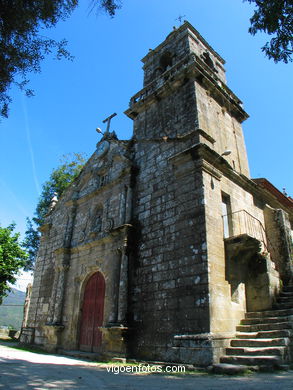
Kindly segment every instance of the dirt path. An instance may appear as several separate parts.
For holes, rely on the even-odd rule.
[[[13,389],[18,390],[32,389],[37,390],[55,389],[102,390],[171,390],[225,390],[229,389],[234,390],[292,390],[293,376],[293,371],[270,374],[259,374],[235,377],[200,375],[182,375],[178,376],[163,374],[156,375],[152,374],[148,375],[141,374],[125,373],[116,374],[111,371],[111,367],[107,366],[110,373],[105,366],[81,360],[73,359],[59,355],[51,355],[28,352],[14,349],[6,343],[0,343],[0,388],[7,390]]]

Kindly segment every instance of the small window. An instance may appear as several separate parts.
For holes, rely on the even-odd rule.
[[[168,69],[167,68],[172,66],[172,55],[171,53],[167,51],[161,56],[160,61],[160,67],[163,73],[164,72]]]
[[[202,57],[204,61],[213,71],[217,73],[219,71],[217,71],[211,58],[209,53],[208,52],[204,52],[202,56]]]
[[[223,230],[224,238],[227,238],[232,236],[232,222],[231,205],[230,198],[228,195],[224,194],[222,194],[222,212],[223,226]]]

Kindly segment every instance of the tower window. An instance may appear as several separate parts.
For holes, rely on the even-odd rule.
[[[218,72],[215,67],[213,62],[208,52],[204,52],[202,56],[202,57],[204,61],[213,71],[217,73]]]
[[[160,67],[162,70],[162,72],[164,72],[168,69],[167,68],[172,66],[172,54],[168,51],[161,56],[160,61]]]

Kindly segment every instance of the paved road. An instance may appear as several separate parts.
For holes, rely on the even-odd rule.
[[[107,372],[106,366],[99,365],[58,355],[49,355],[26,352],[11,348],[7,343],[0,343],[0,388],[7,390],[24,390],[28,389],[39,390],[56,389],[61,390],[65,389],[92,390],[195,390],[269,390],[293,390],[293,371],[271,374],[256,374],[248,376],[230,377],[217,375],[213,376],[201,375],[170,376],[164,375],[142,375],[127,373],[114,374],[113,372]]]

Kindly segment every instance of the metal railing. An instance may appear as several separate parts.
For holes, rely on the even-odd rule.
[[[226,233],[228,228],[228,235],[224,238],[232,237],[240,235],[245,234],[257,239],[263,243],[266,250],[269,250],[268,246],[268,241],[264,226],[260,220],[255,217],[245,210],[236,211],[222,216],[224,226],[226,223]]]

